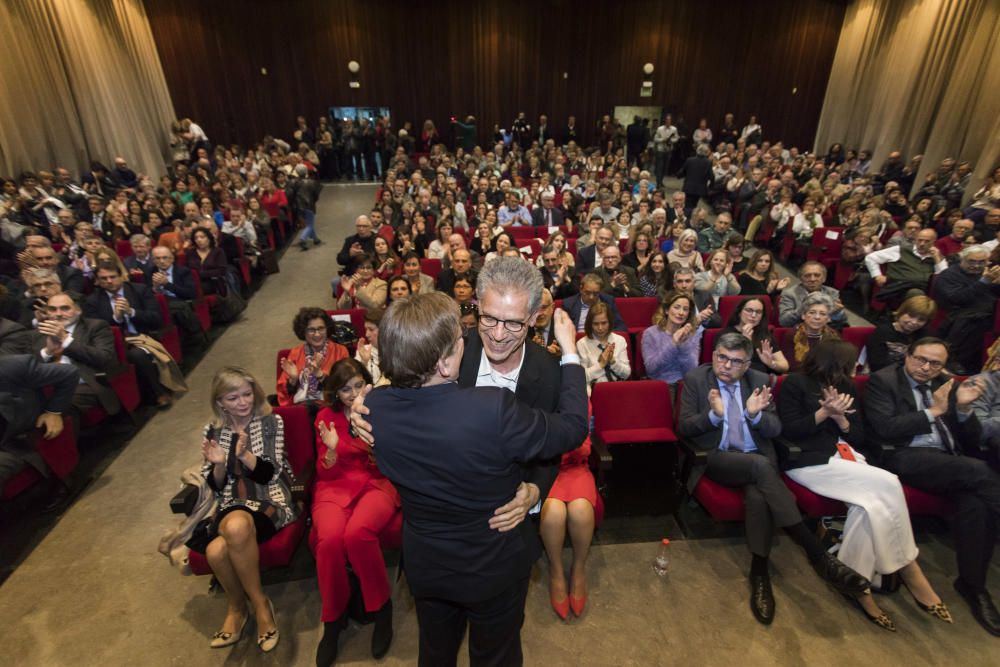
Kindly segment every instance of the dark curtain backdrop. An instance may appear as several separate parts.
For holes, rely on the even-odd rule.
[[[717,129],[725,112],[733,112],[740,126],[756,113],[768,138],[780,138],[803,147],[812,145],[845,11],[845,0],[716,0],[598,2],[590,0],[477,0],[473,1],[299,0],[268,2],[261,0],[144,0],[177,114],[198,120],[213,141],[251,143],[268,133],[287,138],[299,113],[307,115],[311,127],[329,106],[390,106],[397,130],[408,119],[416,126],[431,118],[448,138],[448,117],[475,114],[483,141],[496,123],[508,128],[518,111],[524,110],[534,126],[540,113],[548,113],[550,125],[559,132],[572,113],[591,141],[597,120],[615,106],[648,105],[683,113],[692,129],[702,115]],[[639,97],[645,62],[654,64],[652,99]],[[349,60],[360,62],[360,89],[350,89]]]

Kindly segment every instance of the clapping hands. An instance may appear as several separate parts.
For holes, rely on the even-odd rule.
[[[745,408],[747,416],[752,419],[756,417],[761,411],[766,409],[770,405],[772,398],[771,387],[765,386],[756,388],[747,399]]]
[[[224,464],[226,461],[226,452],[215,439],[207,439],[203,441],[202,448],[203,457],[208,462],[214,464]]]
[[[330,468],[336,463],[337,455],[336,451],[339,441],[339,437],[335,429],[328,428],[325,422],[320,422],[318,429],[320,437],[326,449],[321,459],[321,464],[326,468]]]
[[[819,404],[833,417],[843,417],[857,412],[853,407],[854,397],[848,394],[840,393],[833,386],[827,386],[822,389],[822,396]]]
[[[679,346],[685,342],[694,332],[694,328],[690,322],[689,322],[673,333],[673,340],[675,345]]]

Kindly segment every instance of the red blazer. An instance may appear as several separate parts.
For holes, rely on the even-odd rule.
[[[347,419],[343,411],[335,411],[330,408],[324,408],[318,414],[315,422],[317,455],[315,492],[314,497],[316,501],[331,502],[343,508],[350,508],[359,496],[368,491],[374,489],[384,493],[391,498],[396,507],[400,507],[400,497],[394,486],[380,471],[369,455],[369,448],[364,442],[351,436]],[[326,447],[320,438],[318,429],[321,422],[325,423],[328,428],[335,428],[339,437],[336,462],[330,469],[323,466],[322,459],[326,452]]]

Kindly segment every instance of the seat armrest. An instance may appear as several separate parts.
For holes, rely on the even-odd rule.
[[[801,448],[786,437],[780,435],[772,439],[779,462],[792,462],[796,460],[801,453]]]
[[[612,468],[613,462],[613,457],[606,444],[595,434],[591,434],[591,443],[590,466],[600,470],[608,470]]]
[[[170,499],[170,506],[172,513],[188,516],[192,513],[198,500],[199,490],[196,486],[189,484],[185,484],[181,490]]]
[[[701,449],[691,440],[681,436],[676,443],[679,448],[682,456],[679,479],[682,488],[686,489],[694,466],[698,463],[704,464],[707,460],[708,456],[708,452]]]

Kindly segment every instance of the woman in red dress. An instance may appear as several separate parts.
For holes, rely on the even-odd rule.
[[[401,510],[399,493],[377,468],[370,448],[363,442],[351,436],[349,426],[350,404],[371,378],[366,369],[354,359],[348,358],[336,362],[324,385],[324,400],[327,406],[316,417],[317,447],[317,473],[312,509],[318,582],[322,600],[323,637],[317,649],[316,665],[332,665],[336,659],[339,634],[346,625],[350,588],[347,570],[348,561],[359,581],[366,611],[373,615],[375,626],[372,642],[372,656],[378,660],[387,653],[392,637],[392,614],[391,591],[378,537],[394,521]]]
[[[588,463],[591,447],[589,435],[580,447],[563,455],[560,471],[541,510],[540,534],[549,560],[549,575],[550,603],[557,614],[565,621],[571,608],[576,617],[582,615],[586,602],[586,564],[595,527],[603,517],[603,504],[597,492],[596,485]],[[562,554],[567,529],[572,543],[573,556],[568,592]]]

